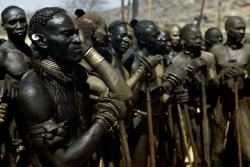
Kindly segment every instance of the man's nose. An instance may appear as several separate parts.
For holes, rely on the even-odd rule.
[[[72,41],[73,43],[77,43],[77,44],[81,42],[80,38],[78,34],[75,34]]]
[[[17,25],[16,27],[17,29],[22,28],[22,25],[18,20]]]

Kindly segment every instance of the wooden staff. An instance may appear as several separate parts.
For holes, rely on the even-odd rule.
[[[119,121],[119,135],[121,143],[123,155],[125,159],[125,163],[126,165],[124,166],[129,167],[133,166],[132,165],[131,160],[129,149],[129,148],[127,140],[127,135],[124,123],[124,121]]]
[[[201,8],[200,13],[199,20],[198,18],[197,26],[200,28],[203,17],[203,15],[205,4],[205,0],[202,0]]]
[[[149,20],[152,20],[152,0],[148,0],[148,16]]]
[[[131,6],[130,3],[131,5],[130,0],[128,0],[127,9],[126,21],[129,21],[130,19],[130,10]]]
[[[218,28],[221,28],[221,1],[219,1],[218,4]]]
[[[151,99],[148,86],[147,84],[147,108],[148,128],[149,142],[150,158],[150,165],[151,163],[150,167],[156,167],[155,157],[154,140],[153,127],[152,114]]]
[[[186,104],[183,104],[184,110],[184,114],[186,122],[186,126],[188,130],[190,140],[193,152],[194,158],[194,167],[198,167],[198,164],[199,158],[195,142],[193,134],[192,129],[191,123],[188,111],[187,106]]]
[[[124,0],[121,0],[121,17],[124,22],[125,20],[125,4]]]
[[[201,83],[202,89],[201,87],[202,95],[202,115],[203,113],[202,122],[202,128],[203,136],[202,134],[203,140],[204,157],[203,160],[204,162],[206,167],[210,167],[210,151],[209,134],[209,125],[207,116],[207,112],[206,91],[205,82],[205,78],[204,74],[201,74]]]
[[[238,159],[239,167],[242,167],[242,160],[241,145],[241,141],[239,127],[239,120],[238,116],[239,118],[238,114],[239,110],[238,112],[238,81],[236,78],[235,85],[235,112],[234,110],[235,117],[236,131],[237,141]]]
[[[178,102],[177,107],[179,119],[179,122],[181,130],[181,133],[183,141],[184,147],[186,151],[186,152],[189,162],[190,167],[192,167],[192,162],[191,157],[189,151],[189,145],[187,139],[186,128],[185,130],[184,120],[180,104]]]

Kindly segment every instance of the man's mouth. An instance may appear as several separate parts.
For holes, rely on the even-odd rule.
[[[13,33],[20,35],[22,35],[26,34],[26,30],[17,30]]]

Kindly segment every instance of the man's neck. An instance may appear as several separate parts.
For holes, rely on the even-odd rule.
[[[233,40],[228,39],[226,43],[226,45],[233,49],[238,49],[242,48],[243,44],[242,42],[238,42],[232,39]]]
[[[26,45],[25,40],[16,39],[12,38],[7,39],[12,42],[17,49],[21,49],[22,47]]]
[[[201,54],[201,50],[197,48],[186,48],[188,47],[184,48],[184,52],[185,54],[190,56],[191,58],[195,58],[200,56]]]

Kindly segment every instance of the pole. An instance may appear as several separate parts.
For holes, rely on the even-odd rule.
[[[192,129],[190,118],[188,111],[187,106],[186,104],[183,104],[184,110],[184,114],[186,122],[186,124],[188,131],[191,144],[193,152],[194,158],[194,167],[198,167],[199,158],[195,142],[193,134]]]
[[[210,167],[210,150],[209,133],[209,125],[208,121],[207,114],[206,91],[205,82],[205,78],[204,74],[201,73],[201,77],[202,95],[202,115],[203,113],[202,122],[202,128],[203,136],[202,134],[203,140],[204,156],[204,163],[206,167]]]
[[[131,5],[130,0],[128,0],[127,10],[127,14],[126,19],[129,23],[130,17],[130,12],[131,7],[130,3]]]
[[[151,99],[148,86],[147,84],[147,107],[148,128],[149,142],[150,158],[150,165],[151,163],[150,167],[156,167],[155,157],[154,140],[153,128],[152,113]]]
[[[186,152],[189,162],[190,167],[192,167],[192,162],[191,157],[189,153],[189,145],[187,140],[187,136],[184,124],[184,120],[181,108],[179,103],[178,102],[177,107],[178,113],[180,126],[181,130],[181,134],[183,139],[184,149],[185,147]]]
[[[218,5],[218,28],[221,28],[221,1],[219,0]]]
[[[125,4],[124,0],[121,0],[121,17],[124,22],[125,20]]]
[[[129,148],[127,140],[127,135],[124,123],[124,121],[120,121],[119,124],[120,128],[119,126],[119,133],[120,139],[122,146],[121,144],[123,155],[124,157],[126,162],[125,163],[126,165],[124,166],[129,167],[133,166],[132,165],[130,155]]]
[[[151,20],[152,20],[152,0],[148,0],[148,19]]]
[[[203,20],[203,15],[205,4],[205,0],[202,0],[201,11],[200,9],[200,14],[197,25],[200,29],[202,18]]]
[[[238,159],[239,167],[242,167],[242,158],[241,147],[241,143],[239,127],[239,124],[238,111],[239,113],[238,108],[238,82],[236,78],[235,85],[235,112],[234,110],[235,114],[235,118],[236,128],[237,141]]]

